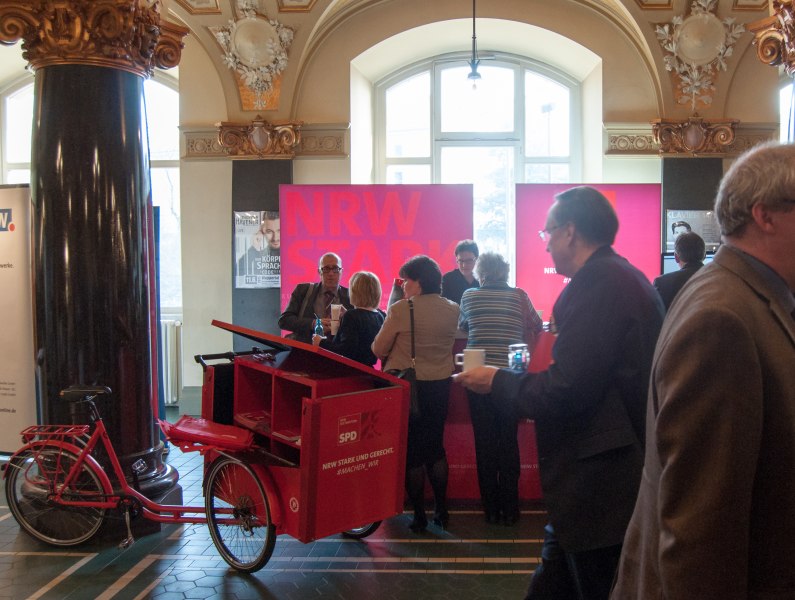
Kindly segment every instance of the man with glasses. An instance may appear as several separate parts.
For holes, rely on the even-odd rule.
[[[458,268],[444,274],[442,278],[441,289],[441,295],[446,298],[456,303],[460,304],[463,293],[468,289],[479,287],[479,283],[474,274],[474,267],[479,254],[478,246],[474,240],[469,239],[460,241],[456,246],[455,251],[456,260]]]
[[[304,283],[298,284],[292,293],[288,305],[278,320],[278,324],[281,329],[293,332],[287,337],[300,341],[311,344],[316,319],[320,316],[326,336],[331,332],[331,304],[339,304],[343,306],[343,311],[352,309],[347,288],[339,285],[340,277],[342,270],[342,261],[338,255],[330,252],[325,254],[320,258],[318,266],[318,273],[321,279],[319,283]]]
[[[533,577],[526,597],[533,600],[560,598],[606,600],[617,567],[626,528],[633,510],[643,466],[646,401],[651,361],[664,313],[661,299],[644,274],[612,250],[619,223],[610,202],[596,189],[578,186],[556,196],[541,234],[559,275],[572,278],[555,303],[552,314],[557,334],[549,369],[538,374],[482,366],[455,376],[455,380],[474,392],[500,398],[505,401],[494,407],[535,421],[541,481],[550,523],[542,552],[542,560]]]
[[[616,584],[611,596],[616,600],[648,598],[719,600],[795,598],[795,298],[795,145],[770,143],[757,146],[737,159],[722,178],[714,206],[723,241],[712,262],[701,269],[682,290],[668,313],[655,353],[648,396],[649,426],[643,477],[635,510],[628,528]]]

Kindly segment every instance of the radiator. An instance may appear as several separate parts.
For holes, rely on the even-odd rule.
[[[182,383],[182,322],[178,320],[160,320],[162,347],[162,362],[160,366],[163,377],[164,399],[165,405],[172,405],[177,404],[180,398]]]

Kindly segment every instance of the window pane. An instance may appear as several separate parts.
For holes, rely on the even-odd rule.
[[[780,142],[795,141],[795,123],[793,123],[793,91],[793,84],[790,84],[780,90],[780,94],[779,98],[780,104]]]
[[[178,92],[158,82],[147,79],[144,83],[144,90],[148,128],[150,157],[151,161],[162,160],[179,160],[179,97]]]
[[[160,207],[160,297],[161,309],[170,308],[178,308],[182,306],[181,283],[180,205],[179,168],[152,168],[151,172],[153,205]]]
[[[401,82],[386,90],[385,98],[386,108],[386,157],[430,157],[430,71],[425,71]]]
[[[473,87],[473,81],[466,76],[470,73],[470,67],[453,67],[443,70],[441,74],[441,131],[446,132],[511,132],[514,128],[514,70],[502,67],[486,66],[481,61],[478,71],[482,77]]]
[[[513,258],[509,253],[509,215],[513,212],[514,170],[514,147],[482,147],[443,147],[441,153],[441,184],[472,183],[474,196],[474,236],[481,252],[486,251],[498,252],[510,262]]]
[[[7,184],[19,184],[30,183],[30,169],[12,169],[8,171],[7,180]]]
[[[428,184],[432,183],[431,178],[431,172],[430,165],[391,165],[387,167],[386,184]]]
[[[11,95],[6,99],[5,146],[7,154],[6,163],[30,163],[31,157],[31,137],[32,133],[34,92],[32,83]]]
[[[525,164],[525,183],[570,183],[569,164],[539,164]]]
[[[525,71],[525,80],[526,156],[567,156],[571,153],[569,147],[570,129],[569,123],[570,115],[570,98],[569,90],[560,84],[536,73]]]

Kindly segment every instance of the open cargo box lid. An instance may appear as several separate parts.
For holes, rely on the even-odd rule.
[[[301,364],[326,370],[333,369],[341,375],[353,375],[357,372],[382,380],[388,385],[404,386],[404,393],[408,394],[409,384],[404,380],[314,345],[266,333],[217,320],[212,320],[212,325],[259,343],[270,348],[278,353],[289,352],[289,362],[294,365]],[[279,364],[285,364],[286,360],[280,359]]]

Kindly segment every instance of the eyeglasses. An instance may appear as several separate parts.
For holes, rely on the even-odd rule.
[[[547,242],[550,240],[552,232],[564,226],[562,225],[558,225],[543,229],[538,232],[539,236],[542,241]]]
[[[342,271],[342,268],[338,266],[325,266],[319,269],[322,273],[326,274],[331,273],[338,273]]]
[[[457,259],[456,263],[461,264],[472,264],[474,263],[476,259],[468,258],[466,259]]]

